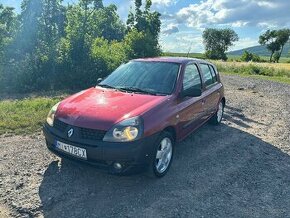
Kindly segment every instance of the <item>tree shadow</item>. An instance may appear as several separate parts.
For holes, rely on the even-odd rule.
[[[243,113],[242,109],[233,107],[231,106],[226,105],[225,109],[224,118],[224,119],[242,127],[246,128],[250,128],[251,127],[250,124],[254,124],[265,125],[265,124],[254,120],[246,117]]]
[[[99,171],[92,167],[67,160],[51,162],[44,175],[39,191],[44,217],[188,217],[287,217],[290,213],[290,156],[284,153],[273,145],[263,141],[255,136],[232,127],[223,124],[219,126],[206,125],[182,142],[177,144],[174,161],[168,174],[163,179],[153,179],[144,174],[123,177],[110,175]]]

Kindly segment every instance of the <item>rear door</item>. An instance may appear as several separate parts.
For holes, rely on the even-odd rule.
[[[205,116],[204,118],[206,119],[213,115],[216,112],[217,108],[220,98],[220,91],[221,85],[218,81],[217,73],[216,73],[214,68],[212,65],[204,63],[200,63],[199,66],[200,67],[203,80],[203,86],[204,88],[202,96],[203,98]]]
[[[178,127],[180,131],[181,135],[181,137],[185,137],[188,134],[199,125],[201,119],[203,115],[202,116],[203,108],[203,104],[201,98],[202,97],[185,97],[178,102],[179,116],[179,122]],[[202,88],[202,82],[200,73],[198,67],[195,63],[189,63],[185,68],[183,78],[183,91],[192,87],[197,88]]]

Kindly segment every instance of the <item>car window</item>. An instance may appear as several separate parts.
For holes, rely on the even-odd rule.
[[[210,71],[209,65],[205,64],[200,64],[200,65],[204,78],[205,82],[204,80],[205,86],[209,86],[214,83],[216,82],[216,81],[213,75],[212,74],[211,69]]]
[[[199,72],[197,66],[195,64],[191,64],[191,65],[186,66],[185,73],[184,71],[183,85],[183,89],[186,90],[193,87],[193,88],[200,89],[201,89],[201,80]]]
[[[209,65],[210,69],[212,73],[214,82],[217,82],[217,75],[215,70],[213,66],[211,65]]]

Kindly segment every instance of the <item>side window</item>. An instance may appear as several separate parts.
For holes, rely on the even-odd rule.
[[[199,89],[201,88],[201,80],[199,72],[197,66],[195,64],[191,64],[191,65],[186,66],[185,73],[184,71],[183,85],[183,89],[185,90],[190,88],[194,88]]]
[[[217,79],[217,75],[215,70],[213,66],[211,65],[209,65],[210,69],[212,73],[214,82],[215,82],[219,81]]]
[[[214,77],[210,68],[209,65],[205,64],[200,64],[201,69],[205,80],[205,84],[206,86],[210,86],[212,84],[216,82],[216,77]]]

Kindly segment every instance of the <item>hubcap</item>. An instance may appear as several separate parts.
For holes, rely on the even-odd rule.
[[[165,172],[169,165],[171,161],[172,155],[172,143],[170,139],[168,138],[164,138],[160,143],[160,144],[157,151],[155,164],[156,170],[160,173],[161,173]]]
[[[220,101],[218,110],[217,115],[217,121],[220,122],[221,122],[223,114],[223,103],[221,102]]]

